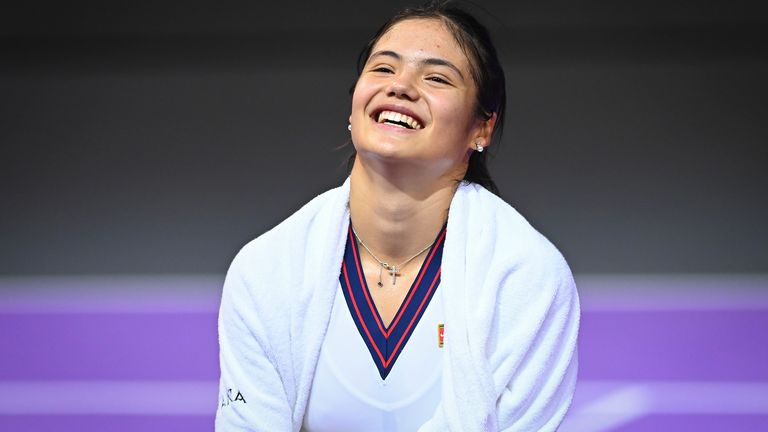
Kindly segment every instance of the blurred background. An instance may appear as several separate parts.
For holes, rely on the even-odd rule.
[[[328,2],[162,1],[146,2],[37,2],[0,6],[0,430],[52,431],[212,430],[217,401],[216,314],[224,272],[237,249],[346,177],[347,119],[358,51],[383,21],[408,2]],[[757,1],[495,1],[470,3],[468,8],[491,28],[507,74],[508,110],[504,137],[490,166],[504,197],[560,248],[576,275],[583,304],[580,384],[563,431],[755,431],[768,429],[768,106],[768,12]]]

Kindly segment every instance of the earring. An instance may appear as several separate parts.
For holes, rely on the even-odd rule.
[[[351,131],[352,129],[352,125],[350,124],[348,124],[348,131]]]
[[[484,151],[484,147],[482,146],[480,141],[479,141],[475,143],[476,145],[476,151],[478,152],[482,152]]]

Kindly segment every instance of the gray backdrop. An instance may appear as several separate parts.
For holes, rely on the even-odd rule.
[[[0,275],[223,272],[240,246],[283,219],[316,194],[343,181],[348,107],[357,53],[369,36],[402,2],[146,2],[144,6],[126,2],[31,3],[4,8],[0,20]],[[766,200],[768,145],[768,47],[764,42],[768,20],[756,1],[555,1],[544,2],[484,1],[479,15],[492,29],[507,72],[509,101],[506,131],[492,168],[503,195],[563,251],[576,273],[717,272],[768,272],[768,204]]]

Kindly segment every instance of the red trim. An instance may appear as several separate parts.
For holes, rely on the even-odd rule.
[[[422,280],[423,276],[426,272],[441,242],[445,235],[445,230],[443,230],[441,235],[435,243],[427,260],[423,265],[420,273],[416,281],[412,285],[408,296],[404,303],[401,306],[398,314],[390,324],[384,335],[388,338],[409,305],[409,304]]]
[[[444,240],[447,231],[443,230],[433,246],[416,279],[411,286],[407,297],[400,307],[395,319],[385,328],[378,312],[373,303],[368,285],[361,267],[361,262],[356,245],[356,239],[350,226],[348,235],[352,246],[353,257],[355,262],[355,268],[367,304],[381,333],[387,341],[409,306],[425,275],[439,247]],[[391,353],[389,357],[385,360],[362,315],[349,279],[348,268],[346,261],[342,261],[342,272],[346,283],[347,291],[359,323],[362,327],[369,343],[373,348],[381,363],[385,369],[389,369],[391,363],[398,354],[404,341],[409,335],[413,326],[420,316],[441,275],[441,269],[438,268],[426,294],[422,298],[421,302]]]
[[[374,348],[381,362],[384,363],[384,359],[377,345],[373,339],[362,317],[354,297],[349,279],[347,270],[346,263],[342,262],[342,272],[343,272],[349,294],[349,296],[352,300],[353,305],[359,321],[365,331],[367,337],[371,344]]]
[[[395,354],[399,351],[400,346],[405,338],[409,333],[411,328],[415,322],[416,318],[420,316],[420,313],[423,308],[426,301],[433,290],[438,279],[441,273],[441,269],[438,270],[433,280],[427,293],[423,298],[421,303],[418,308],[411,321],[403,333],[400,339],[392,352],[390,356],[384,363],[386,369],[389,365],[390,361],[394,358]]]
[[[365,281],[364,274],[361,270],[359,256],[357,251],[355,238],[351,236],[351,241],[355,263],[357,270],[358,277],[360,280],[361,286],[367,302],[381,333],[388,338],[388,334],[379,318],[377,310],[374,306],[370,297],[367,282]],[[354,235],[350,227],[350,229],[350,236]]]

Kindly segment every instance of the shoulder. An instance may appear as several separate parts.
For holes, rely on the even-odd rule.
[[[575,294],[575,287],[571,271],[562,253],[523,216],[511,205],[479,185],[468,184],[461,186],[457,192],[458,204],[462,228],[467,230],[467,242],[469,248],[476,248],[487,257],[488,271],[507,281],[526,281],[517,288],[531,289],[544,296],[570,296]]]
[[[492,247],[495,255],[506,261],[512,261],[519,264],[542,265],[561,267],[567,265],[560,251],[521,214],[511,205],[495,194],[476,184],[462,185],[457,192],[459,199],[459,206],[464,207],[461,212],[466,219],[464,223],[468,232],[486,238],[487,242],[486,247]]]
[[[313,226],[318,223],[317,219],[328,206],[338,205],[338,201],[342,201],[344,193],[344,185],[322,193],[311,200],[290,216],[271,229],[244,245],[234,259],[233,263],[251,264],[258,260],[271,257],[282,252],[296,251],[295,247],[299,246],[295,242],[305,240]]]
[[[325,229],[322,225],[328,225],[335,222],[346,209],[345,204],[348,197],[348,185],[346,184],[318,195],[276,226],[244,245],[236,255],[231,263],[228,275],[237,275],[247,285],[256,285],[251,283],[255,279],[262,281],[280,281],[288,284],[286,277],[292,275],[291,268],[301,268],[306,257],[307,245],[310,241]]]

